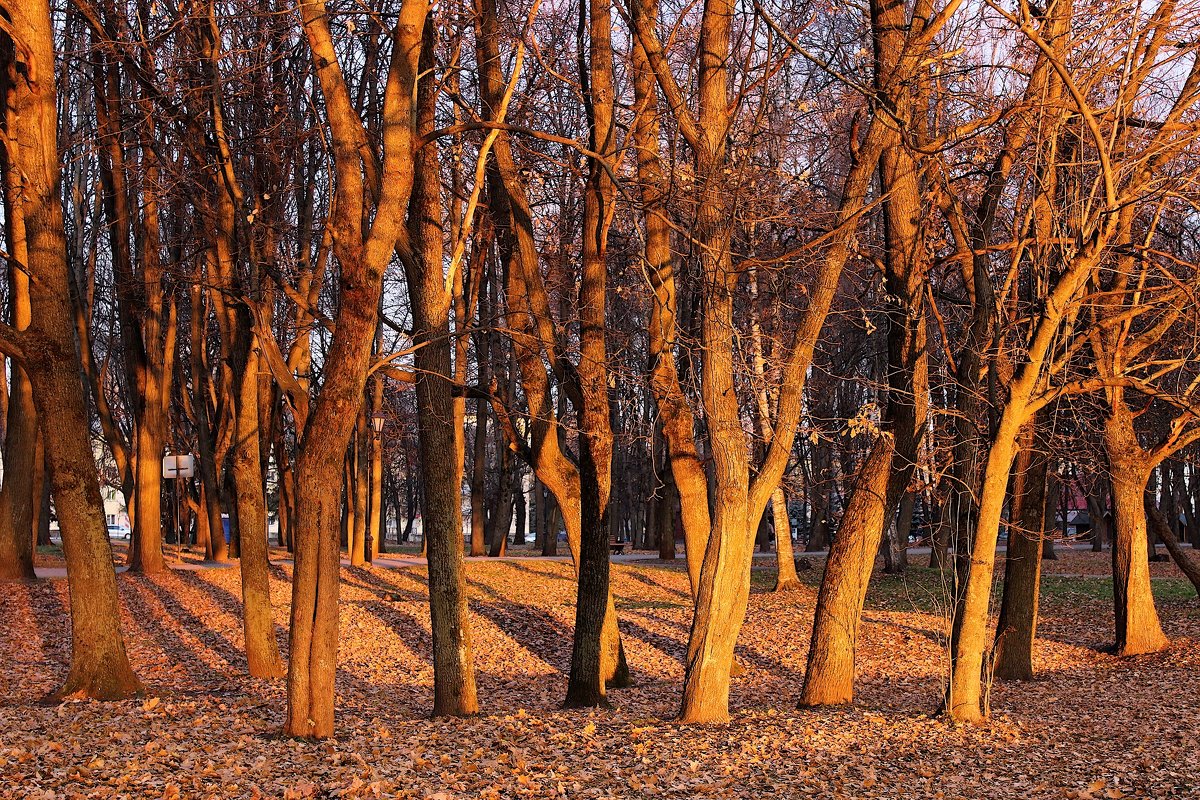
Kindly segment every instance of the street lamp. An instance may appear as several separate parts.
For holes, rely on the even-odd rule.
[[[375,434],[376,440],[380,437],[382,433],[386,419],[385,415],[380,411],[375,411],[371,417],[371,424]]]

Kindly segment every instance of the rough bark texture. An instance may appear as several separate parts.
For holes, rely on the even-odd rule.
[[[1120,656],[1136,655],[1159,651],[1167,645],[1156,610],[1150,581],[1148,561],[1147,518],[1144,499],[1150,468],[1145,463],[1145,456],[1134,432],[1132,415],[1121,397],[1111,406],[1104,433],[1110,468],[1114,518],[1114,538],[1112,552],[1115,628],[1115,652]]]
[[[417,154],[408,228],[417,251],[406,265],[409,286],[413,296],[415,342],[426,344],[416,351],[418,427],[421,465],[423,527],[427,551],[434,672],[434,716],[474,714],[479,709],[471,651],[471,628],[467,607],[467,592],[462,543],[461,464],[448,456],[458,450],[452,386],[450,315],[451,298],[444,284],[442,264],[442,235],[438,153],[431,145]],[[418,84],[418,128],[425,131],[434,128],[435,78],[432,51],[435,33],[433,22],[427,18],[422,39],[421,69],[428,76]]]
[[[894,439],[883,433],[877,439],[859,473],[838,533],[831,547],[819,593],[800,707],[847,704],[853,701],[858,626],[874,561],[879,548],[882,526],[887,514],[887,496],[894,451]]]
[[[335,50],[324,3],[302,0],[300,11],[327,113],[337,185],[337,202],[329,223],[339,264],[341,293],[335,328],[325,362],[324,381],[304,428],[297,465],[299,491],[296,504],[296,556],[293,579],[286,735],[307,738],[326,738],[334,734],[334,682],[337,654],[340,557],[338,543],[339,479],[356,414],[364,393],[384,271],[400,239],[413,179],[414,104],[421,39],[429,4],[423,0],[404,0],[392,31],[393,51],[384,95],[382,143],[378,182],[389,190],[380,193],[369,230],[364,224],[368,188],[363,174],[372,175],[366,131],[356,113]]]
[[[1030,430],[1025,436],[1015,466],[1005,567],[1004,589],[993,649],[994,674],[998,679],[1029,680],[1033,678],[1033,648],[1036,632],[1042,553],[1041,541],[1045,533],[1047,500],[1046,489],[1049,460],[1042,439]]]
[[[606,704],[603,629],[609,606],[609,537],[613,439],[610,417],[606,338],[606,315],[608,234],[613,216],[616,188],[609,174],[616,150],[612,37],[612,4],[607,0],[592,0],[580,6],[580,39],[586,26],[589,57],[585,61],[580,40],[580,76],[586,89],[585,104],[590,130],[590,149],[599,155],[590,160],[583,212],[582,273],[579,285],[580,359],[575,371],[582,407],[578,409],[581,428],[579,474],[581,509],[579,571],[571,665],[565,702],[568,707],[596,706]]]
[[[10,8],[12,35],[24,45],[18,52],[2,33],[5,46],[0,61],[8,76],[7,101],[18,113],[6,117],[5,131],[19,154],[11,160],[22,176],[19,199],[7,195],[6,202],[18,202],[25,222],[30,284],[30,325],[19,337],[35,403],[44,419],[55,420],[42,431],[67,565],[71,614],[71,662],[68,676],[53,696],[121,699],[140,693],[142,687],[130,668],[119,625],[119,603],[97,474],[93,458],[79,352],[70,298],[69,274],[60,191],[61,176],[58,155],[53,26],[47,1],[32,0]]]

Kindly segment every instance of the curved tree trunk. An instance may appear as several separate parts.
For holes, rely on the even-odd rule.
[[[880,544],[880,533],[887,514],[887,497],[894,451],[894,440],[889,434],[883,434],[878,437],[860,471],[836,537],[831,547],[818,596],[813,630],[800,706],[840,705],[853,702],[858,626],[871,573]]]

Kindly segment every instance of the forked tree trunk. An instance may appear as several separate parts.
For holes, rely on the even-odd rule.
[[[507,320],[512,330],[513,349],[530,415],[529,429],[534,468],[539,478],[554,495],[561,513],[577,575],[579,570],[580,524],[580,487],[578,470],[561,451],[558,438],[560,429],[545,358],[556,360],[559,353],[533,229],[533,216],[506,133],[500,132],[493,145],[494,160],[488,172],[489,202],[506,279]],[[486,114],[493,117],[500,106],[504,90],[499,49],[499,20],[496,4],[491,0],[477,1],[478,27],[476,37],[480,67],[481,100]],[[614,603],[610,591],[604,616],[601,672],[608,686],[628,685],[629,675],[620,638]]]
[[[609,396],[606,338],[606,315],[608,234],[615,209],[616,187],[608,171],[615,164],[616,142],[611,0],[590,0],[580,4],[579,47],[583,52],[583,31],[587,29],[590,69],[585,76],[585,61],[580,55],[580,76],[587,88],[585,108],[589,124],[589,144],[593,152],[584,195],[582,261],[578,300],[581,329],[579,363],[575,370],[581,402],[576,403],[580,421],[579,470],[581,521],[575,625],[565,706],[586,707],[606,704],[604,622],[611,607],[609,547],[613,442]]]
[[[334,250],[341,267],[339,306],[326,360],[323,384],[304,426],[297,466],[296,551],[292,595],[286,736],[324,739],[334,734],[334,685],[337,657],[340,554],[338,545],[339,477],[366,382],[384,271],[400,241],[413,179],[414,110],[420,43],[429,7],[426,0],[403,0],[392,29],[392,59],[384,92],[382,156],[378,163],[381,192],[368,230],[364,223],[368,202],[364,174],[373,175],[373,164],[363,163],[370,145],[354,107],[337,55],[324,2],[301,0],[299,8],[324,102],[337,178],[337,201],[329,223],[336,232]],[[451,419],[452,408],[447,400],[444,419]],[[452,435],[442,455],[453,452]]]
[[[858,627],[871,573],[880,544],[880,532],[887,515],[887,496],[895,442],[889,434],[880,434],[860,471],[836,537],[831,547],[818,596],[813,630],[800,706],[842,705],[853,702]]]
[[[22,357],[42,419],[54,420],[43,431],[52,491],[59,519],[68,574],[71,615],[71,665],[65,681],[53,696],[119,699],[138,694],[142,689],[130,666],[120,630],[119,599],[93,453],[71,300],[63,218],[57,128],[53,25],[47,0],[30,0],[12,9],[7,33],[0,35],[0,66],[4,71],[4,91],[10,113],[5,113],[5,133],[17,146],[18,162],[7,165],[21,174],[20,200],[7,194],[6,203],[19,203],[24,217],[30,280],[30,324],[24,332],[5,329],[6,348]],[[22,44],[15,49],[9,35]]]

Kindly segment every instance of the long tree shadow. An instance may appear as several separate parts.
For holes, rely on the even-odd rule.
[[[153,647],[169,662],[180,667],[187,667],[187,679],[209,694],[224,683],[224,675],[212,669],[201,672],[195,669],[196,665],[203,662],[202,655],[193,644],[182,636],[179,629],[167,623],[165,617],[170,618],[170,609],[177,604],[165,601],[153,585],[153,578],[142,576],[129,576],[122,582],[125,590],[122,598],[137,626],[135,634],[139,637],[147,637],[154,643]],[[232,666],[245,665],[244,655],[228,642],[214,646],[197,636],[208,647]],[[156,599],[167,612],[154,608],[148,597]],[[185,687],[174,685],[171,689],[178,690]],[[220,636],[210,631],[211,636]]]
[[[689,592],[665,585],[654,580],[649,576],[639,570],[633,569],[614,571],[614,575],[622,579],[629,578],[661,591],[668,594],[674,595],[689,601],[691,600],[691,596]]]
[[[619,623],[623,634],[630,635],[652,646],[671,657],[681,662],[685,661],[687,654],[687,641],[673,638],[653,631],[629,619],[629,614]],[[764,655],[739,643],[736,652],[736,659],[744,665],[751,665],[756,669],[761,670],[779,679],[790,680],[794,677],[794,672],[782,662]],[[676,623],[656,618],[654,619],[674,626]]]
[[[538,569],[524,563],[514,560],[495,562],[504,565],[514,570],[547,579],[575,583],[575,578],[570,575],[564,575],[552,568],[548,570]],[[544,563],[565,564],[569,564],[571,562],[546,562]]]
[[[138,581],[139,586],[147,590],[155,596],[166,611],[177,619],[186,631],[231,665],[242,670],[246,669],[246,658],[244,652],[236,646],[232,640],[209,625],[189,609],[177,601],[167,588],[153,580]],[[184,578],[178,578],[181,583],[188,583]]]
[[[6,683],[4,704],[19,704],[14,691],[14,681],[22,690],[30,690],[40,698],[61,684],[68,674],[70,659],[69,599],[58,589],[58,581],[39,580],[35,582],[19,582],[6,585],[5,592],[24,591],[25,615],[37,630],[37,642],[12,643],[14,656],[18,647],[24,651],[36,646],[36,652],[23,652],[23,665],[37,666],[44,675],[39,675],[35,681],[27,682],[19,675],[15,681],[10,677]],[[21,601],[6,596],[3,603],[6,609],[15,610]]]
[[[393,595],[402,601],[413,602],[427,602],[427,595],[404,588],[393,582],[385,579],[368,569],[357,566],[342,567],[343,582],[347,585],[356,587],[368,591],[374,591],[376,596]]]
[[[564,627],[564,622],[536,606],[521,605],[501,600],[497,602],[477,602],[471,605],[473,611],[488,620],[506,635],[549,667],[563,674],[569,672],[572,644],[570,627]]]

